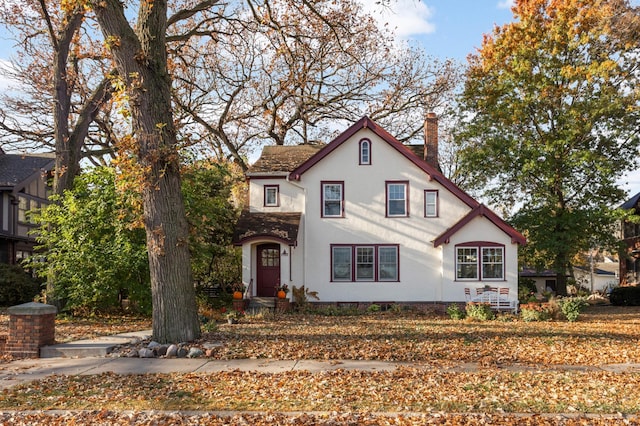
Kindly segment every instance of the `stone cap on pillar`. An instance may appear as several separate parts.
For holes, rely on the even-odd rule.
[[[37,315],[56,314],[58,309],[55,306],[36,302],[30,302],[10,307],[7,310],[10,315]]]

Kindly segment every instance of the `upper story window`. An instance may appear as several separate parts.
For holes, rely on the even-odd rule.
[[[425,204],[424,205],[424,217],[438,217],[439,213],[438,208],[438,190],[425,190],[424,194],[425,198],[424,200]]]
[[[264,185],[264,206],[269,207],[275,207],[279,206],[279,185]]]
[[[362,139],[359,143],[359,165],[371,165],[371,141],[367,139]]]
[[[344,217],[344,182],[322,182],[322,198],[321,203],[322,213],[322,217]]]
[[[402,182],[386,182],[386,217],[409,217],[408,200],[408,182],[404,181]]]
[[[456,246],[456,280],[504,280],[504,246],[490,244],[488,247],[486,243],[470,243],[462,246]]]

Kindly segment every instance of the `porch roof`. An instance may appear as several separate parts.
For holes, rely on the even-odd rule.
[[[299,226],[301,216],[301,212],[285,213],[257,213],[244,210],[241,214],[234,233],[233,242],[236,245],[241,245],[251,240],[265,238],[273,239],[289,245],[296,245]]]

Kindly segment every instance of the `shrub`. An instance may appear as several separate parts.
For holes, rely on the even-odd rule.
[[[627,286],[623,287],[617,287],[612,290],[609,297],[611,304],[619,306],[640,306],[640,286]]]
[[[541,303],[531,302],[521,305],[520,306],[520,316],[523,321],[527,322],[531,322],[544,321],[549,320],[552,316],[552,311],[551,306],[547,303]]]
[[[518,298],[520,303],[523,304],[534,301],[536,300],[535,295],[537,288],[533,279],[529,278],[520,278],[518,285]]]
[[[563,314],[568,321],[572,322],[576,321],[580,314],[588,304],[585,297],[571,297],[567,298],[559,299],[558,303]]]
[[[495,314],[491,308],[490,304],[486,303],[482,303],[468,302],[466,305],[466,313],[468,318],[480,320],[482,321],[491,320],[495,318]]]
[[[451,319],[459,320],[464,319],[466,315],[465,311],[461,309],[461,307],[457,304],[452,304],[447,307],[446,311],[448,315],[449,315]]]
[[[381,306],[377,304],[372,304],[367,307],[367,312],[372,313],[380,312],[381,310]]]
[[[34,297],[40,292],[40,283],[34,279],[27,273],[23,269],[20,265],[0,264],[0,306],[10,306],[33,301]]]

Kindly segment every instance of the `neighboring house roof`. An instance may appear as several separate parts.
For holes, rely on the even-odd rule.
[[[548,270],[543,270],[539,271],[535,269],[531,268],[524,268],[523,270],[519,272],[519,276],[524,277],[555,277],[558,275],[555,271],[547,269]]]
[[[245,209],[241,214],[233,238],[233,243],[237,245],[241,245],[248,240],[256,239],[266,237],[272,238],[283,242],[289,245],[296,245],[301,213],[297,212],[291,213],[251,213]]]
[[[9,189],[16,191],[22,189],[27,182],[36,174],[42,171],[47,171],[52,169],[54,164],[54,159],[48,156],[36,155],[0,154],[0,188]]]
[[[412,149],[403,144],[372,120],[365,116],[350,127],[316,154],[296,168],[291,173],[290,179],[299,180],[303,174],[327,156],[346,141],[357,132],[367,127],[419,168],[429,175],[430,178],[438,182],[471,208],[477,207],[480,204],[474,199],[458,187],[441,173],[425,161],[421,156],[417,156]]]
[[[473,219],[477,217],[482,216],[486,218],[508,235],[511,237],[513,243],[517,243],[523,245],[527,243],[525,237],[505,222],[487,207],[481,204],[480,204],[455,224],[434,240],[434,246],[437,247],[444,243],[448,243],[451,236],[457,232]]]
[[[636,208],[637,205],[640,200],[640,193],[638,193],[632,197],[621,205],[620,208],[624,210],[630,210]]]
[[[292,171],[311,157],[320,151],[325,145],[320,145],[302,144],[304,145],[283,146],[285,145],[265,146],[262,151],[260,158],[248,169],[248,175],[255,174],[282,172],[288,173]]]

